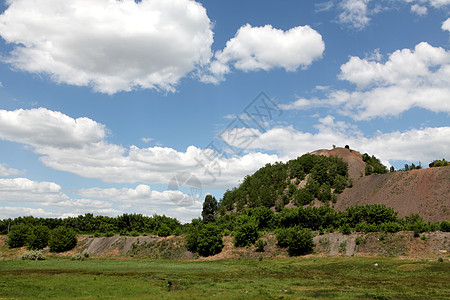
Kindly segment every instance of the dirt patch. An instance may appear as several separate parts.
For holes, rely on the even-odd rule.
[[[444,167],[407,171],[400,171],[379,175],[365,176],[354,181],[352,188],[346,188],[342,194],[338,195],[338,200],[334,207],[339,210],[343,210],[350,206],[368,204],[383,204],[392,208],[397,211],[399,217],[408,216],[413,213],[419,214],[425,221],[441,221],[450,219],[450,166]]]

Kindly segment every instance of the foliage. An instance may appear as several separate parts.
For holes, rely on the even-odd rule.
[[[32,251],[28,251],[22,254],[20,257],[21,260],[45,260],[45,256],[43,255],[42,251],[38,250],[30,250]]]
[[[444,159],[440,160],[437,160],[432,163],[432,167],[437,167],[448,166],[449,164],[449,162]]]
[[[274,164],[267,164],[250,176],[246,176],[240,186],[226,191],[219,204],[219,210],[223,216],[223,211],[230,211],[236,208],[238,212],[247,209],[263,206],[269,208],[276,206],[287,204],[291,199],[297,206],[308,204],[315,198],[325,201],[331,200],[331,190],[334,189],[335,193],[340,193],[348,184],[348,165],[339,158],[333,156],[329,157],[309,154],[296,158],[285,163],[278,162]],[[300,182],[306,179],[306,187],[301,189],[298,187]]]
[[[442,221],[440,225],[440,230],[444,232],[450,232],[450,222],[448,221]]]
[[[10,248],[16,248],[20,247],[25,246],[27,242],[30,229],[30,227],[24,224],[18,224],[20,225],[15,225],[11,226],[11,229],[8,235],[7,244],[8,244]]]
[[[50,232],[50,236],[48,244],[50,248],[50,251],[55,252],[62,252],[67,251],[72,249],[76,246],[77,242],[76,234],[74,230],[70,228],[59,227],[54,229]]]
[[[279,247],[287,247],[290,256],[294,256],[303,255],[308,253],[312,251],[313,247],[313,238],[311,230],[306,228],[291,227],[289,228],[277,229],[276,234],[277,239]]]
[[[387,167],[382,164],[381,164],[380,160],[373,155],[371,157],[369,154],[365,153],[362,156],[363,161],[366,163],[365,171],[365,175],[380,174],[384,174],[388,172],[388,171]]]
[[[255,243],[255,241],[259,238],[258,227],[258,223],[254,218],[243,215],[238,221],[238,224],[234,232],[234,245],[237,247],[244,247],[249,246]]]
[[[39,225],[31,228],[29,235],[27,239],[27,245],[29,249],[33,250],[37,250],[45,248],[48,244],[49,236],[50,232],[47,226]]]
[[[190,232],[186,235],[186,244],[189,251],[195,252],[202,256],[209,256],[214,255],[220,252],[223,248],[222,235],[220,228],[216,225],[210,223],[205,225],[199,224],[191,228]]]
[[[205,223],[215,222],[215,214],[216,213],[218,208],[218,204],[216,198],[209,194],[205,196],[205,199],[203,205],[202,216],[204,224]]]

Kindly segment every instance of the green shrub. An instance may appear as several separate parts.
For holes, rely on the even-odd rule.
[[[27,241],[27,245],[29,249],[33,250],[37,250],[45,248],[48,244],[49,237],[50,231],[47,226],[45,226],[39,225],[32,228],[28,237]]]
[[[339,231],[341,232],[345,235],[347,235],[351,234],[351,227],[347,224],[342,225],[340,228],[339,226]]]
[[[311,230],[306,228],[301,228],[292,227],[288,228],[284,228],[277,230],[276,235],[278,243],[280,247],[288,248],[289,255],[296,256],[306,254],[312,251],[313,247],[313,238]]]
[[[209,256],[214,255],[220,252],[223,248],[222,235],[220,228],[212,223],[209,223],[205,225],[200,224],[190,229],[192,230],[187,234],[186,241],[187,247],[189,251],[195,252],[202,256]]]
[[[85,256],[79,253],[77,253],[77,254],[71,257],[71,259],[72,261],[77,260],[84,261],[85,257]]]
[[[442,221],[440,225],[440,230],[444,232],[450,232],[450,222],[448,221]]]
[[[245,218],[235,229],[234,234],[235,238],[234,241],[234,245],[237,247],[245,247],[254,244],[259,237],[258,229],[258,225],[256,221],[252,218]]]
[[[50,251],[55,252],[62,252],[67,251],[73,249],[76,245],[77,241],[76,234],[74,230],[70,228],[61,227],[57,227],[50,232],[50,236],[48,244],[50,248]]]
[[[20,259],[25,260],[45,260],[45,256],[43,255],[42,251],[38,250],[32,250],[26,252],[20,256]]]
[[[8,244],[10,248],[16,248],[21,247],[26,245],[30,230],[30,227],[24,224],[18,224],[20,225],[15,225],[11,226],[11,229],[8,235],[7,244]]]

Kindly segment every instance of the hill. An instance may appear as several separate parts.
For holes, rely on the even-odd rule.
[[[322,149],[304,155],[296,159],[283,163],[268,164],[250,176],[246,176],[242,184],[238,187],[227,191],[219,204],[219,211],[222,215],[228,211],[240,211],[250,208],[264,206],[279,211],[285,207],[316,205],[330,205],[339,210],[343,210],[350,206],[368,204],[383,204],[394,209],[400,217],[418,214],[426,221],[441,221],[450,219],[450,166],[444,167],[406,171],[388,172],[387,168],[375,157],[346,148],[335,148],[330,150]]]

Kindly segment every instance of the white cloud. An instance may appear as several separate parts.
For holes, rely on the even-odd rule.
[[[213,34],[210,21],[202,4],[189,0],[144,0],[137,2],[130,0],[117,1],[105,0],[90,1],[86,0],[61,1],[57,0],[10,0],[8,9],[0,16],[0,34],[4,40],[14,45],[14,49],[5,60],[15,68],[33,73],[44,73],[50,75],[51,79],[57,82],[80,86],[92,86],[95,91],[112,94],[121,91],[127,91],[138,88],[155,88],[172,92],[180,79],[198,67],[207,64],[211,56],[211,46],[213,42]]]
[[[450,18],[449,18],[445,21],[444,21],[441,28],[443,29],[441,30],[449,31],[450,33]]]
[[[416,4],[413,4],[411,7],[411,12],[415,13],[420,16],[422,16],[426,15],[428,11],[427,7]]]
[[[417,45],[414,50],[406,49],[398,50],[391,54],[385,63],[356,57],[351,57],[349,61],[341,67],[340,79],[348,81],[356,85],[357,90],[353,91],[342,90],[332,91],[328,93],[326,98],[322,99],[315,98],[311,99],[302,98],[292,103],[281,106],[285,109],[308,109],[314,107],[337,107],[339,113],[349,116],[356,120],[368,120],[379,117],[396,116],[414,107],[418,107],[435,112],[443,112],[450,113],[450,60],[450,52],[438,47],[434,47],[424,42]]]
[[[176,218],[183,222],[188,222],[192,219],[200,216],[202,208],[202,199],[192,199],[188,206],[177,206],[174,202],[176,198],[174,194],[175,193],[188,198],[192,197],[180,191],[173,191],[167,190],[162,192],[151,190],[150,186],[141,184],[134,188],[123,188],[119,189],[115,188],[104,189],[100,188],[81,189],[70,191],[76,194],[85,197],[99,199],[109,200],[117,203],[121,210],[126,211],[133,211],[145,214],[146,215],[161,214]]]
[[[191,146],[183,152],[168,148],[158,147],[140,148],[133,146],[126,148],[122,146],[108,143],[105,138],[107,130],[104,125],[87,118],[74,119],[61,113],[41,108],[28,110],[0,111],[0,138],[30,146],[35,153],[42,155],[41,160],[48,167],[72,173],[89,178],[97,178],[109,183],[128,183],[167,184],[173,176],[181,172],[194,173],[207,188],[229,188],[235,186],[240,179],[267,163],[276,161],[278,156],[259,153],[251,153],[241,156],[224,157],[214,160],[207,158],[213,154],[210,149],[206,150]]]
[[[325,48],[325,45],[320,34],[309,26],[301,26],[290,29],[286,31],[274,28],[270,25],[266,25],[262,27],[253,27],[248,24],[241,27],[237,32],[234,38],[230,39],[223,50],[215,52],[215,59],[211,64],[209,68],[210,75],[203,75],[202,80],[209,82],[216,82],[224,80],[224,75],[231,72],[231,66],[238,70],[245,71],[245,72],[263,70],[267,71],[276,68],[283,68],[287,71],[295,71],[300,67],[305,68],[309,66],[313,61],[321,57]]]
[[[17,175],[23,172],[20,172],[22,171],[13,168],[9,168],[4,164],[0,164],[0,177],[6,177],[12,175]]]
[[[144,138],[146,137],[140,139],[145,143],[148,143],[154,140],[153,138]]]
[[[24,202],[31,203],[35,202],[40,203],[51,203],[68,200],[70,198],[62,192],[60,186],[52,182],[40,182],[32,181],[26,178],[14,178],[12,179],[0,179],[0,200],[6,202]]]
[[[342,146],[348,144],[352,148],[362,152],[367,152],[375,155],[384,161],[403,160],[426,163],[440,157],[446,153],[450,153],[450,127],[432,127],[417,129],[411,129],[403,132],[397,131],[384,133],[380,132],[370,137],[366,136],[354,125],[341,121],[336,121],[334,117],[329,116],[321,118],[316,126],[317,132],[315,133],[298,131],[291,126],[274,128],[262,133],[258,132],[258,138],[251,146],[255,149],[263,149],[279,152],[283,160],[295,158],[301,154],[323,148],[328,149],[334,144]]]
[[[358,30],[365,28],[369,24],[370,20],[368,16],[368,4],[370,0],[345,0],[340,2],[340,9],[343,11],[339,14],[338,19],[339,23],[348,25]]]
[[[0,110],[0,139],[11,140],[22,143],[35,146],[40,146],[44,145],[56,148],[78,148],[85,144],[97,143],[103,140],[106,135],[105,126],[87,118],[81,118],[73,119],[59,112],[48,110],[44,108],[26,110],[20,109],[13,111]]]
[[[11,219],[15,218],[19,216],[29,216],[47,218],[57,218],[62,216],[58,213],[53,211],[48,211],[41,208],[19,207],[6,206],[2,206],[1,208],[0,206],[0,219],[6,219],[11,218]]]
[[[84,214],[90,212],[97,214],[110,215],[116,215],[121,212],[113,208],[113,202],[88,199],[73,199],[63,192],[61,186],[52,182],[41,182],[33,181],[27,178],[14,178],[12,179],[0,179],[0,205],[6,205],[0,214],[0,218],[22,215],[28,215],[50,217],[60,217],[69,214]],[[26,205],[34,207],[19,207],[16,205]]]

